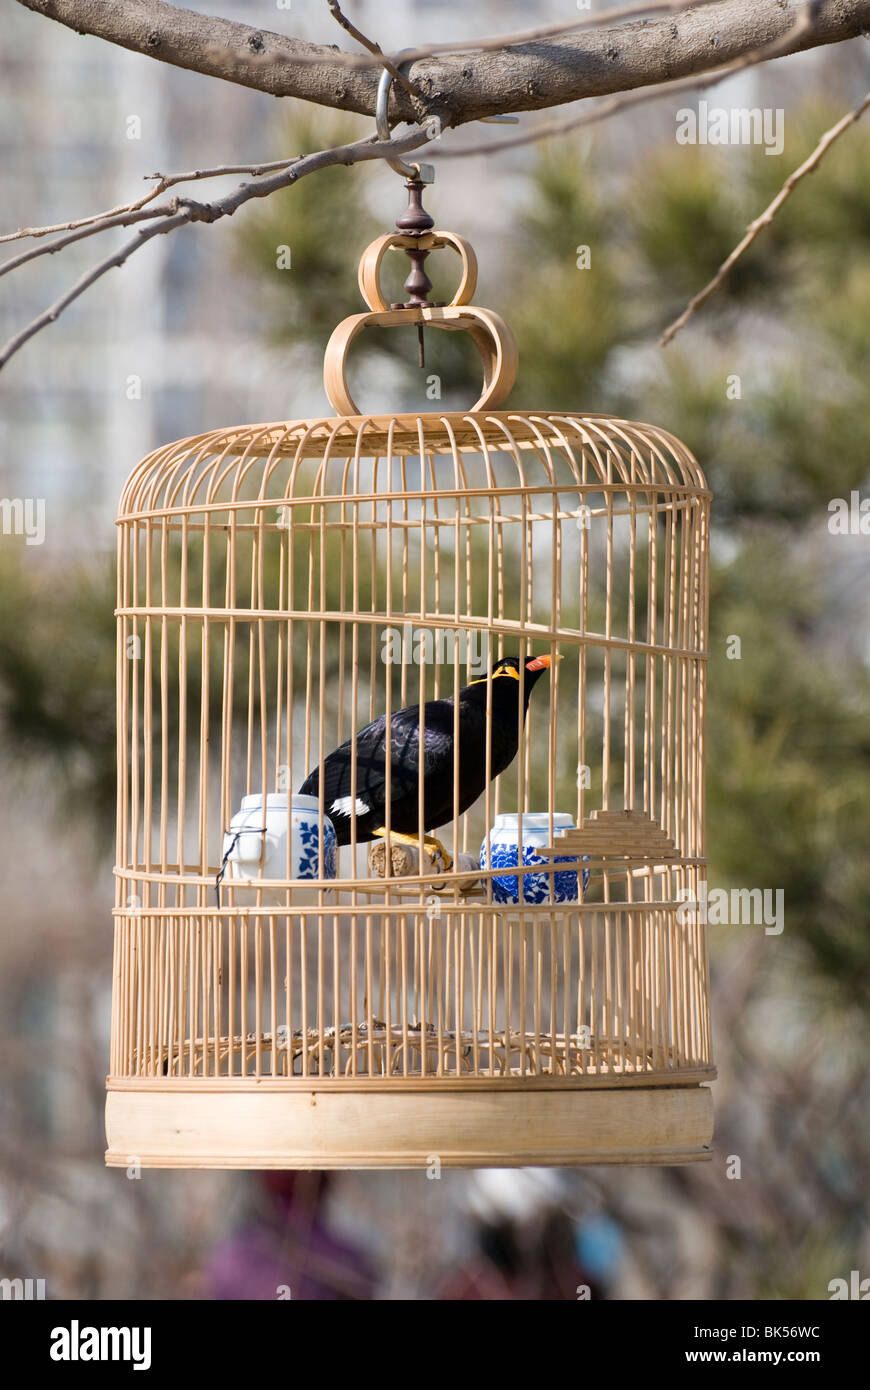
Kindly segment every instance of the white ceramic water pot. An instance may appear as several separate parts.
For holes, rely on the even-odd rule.
[[[284,879],[287,875],[287,842],[290,835],[290,878],[317,880],[320,874],[320,832],[317,797],[298,795],[289,798],[283,792],[266,795],[254,794],[245,796],[224,838],[222,855],[227,856],[226,877],[234,883],[245,883],[253,888],[260,879]],[[329,818],[323,815],[323,878],[335,879],[337,871],[337,850],[335,830]]]
[[[546,868],[562,864],[576,866],[581,862],[576,856],[558,856],[552,859],[541,855],[540,850],[556,842],[555,838],[561,830],[574,828],[574,820],[569,813],[554,813],[551,820],[549,813],[525,813],[522,818],[522,864],[527,865],[540,865]],[[517,869],[519,862],[519,816],[515,813],[496,815],[491,831],[480,847],[480,868]],[[570,902],[579,900],[578,869],[573,867],[551,874],[541,872],[523,875],[522,900],[526,903]],[[500,903],[520,903],[519,874],[515,873],[492,876],[493,900]],[[588,883],[588,870],[582,870],[583,890]],[[491,853],[491,864],[487,859],[488,847]]]

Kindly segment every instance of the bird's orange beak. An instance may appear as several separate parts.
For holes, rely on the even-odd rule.
[[[530,660],[526,663],[526,670],[531,671],[537,671],[550,668],[553,659],[548,655],[544,655]],[[557,661],[564,659],[559,654],[555,659]]]

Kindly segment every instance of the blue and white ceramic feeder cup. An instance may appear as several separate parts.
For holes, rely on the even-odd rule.
[[[560,903],[578,901],[580,894],[578,872],[575,868],[549,873],[523,874],[522,879],[522,896],[518,874],[494,875],[492,879],[493,900],[498,903],[517,904],[521,902],[536,904],[553,902]],[[560,830],[575,828],[572,815],[565,813],[527,813],[522,816],[522,865],[540,865],[547,869],[560,864],[578,865],[580,861],[576,856],[545,857],[539,852],[555,843]],[[515,869],[519,866],[519,817],[513,813],[497,816],[489,834],[480,847],[480,868]],[[589,871],[584,869],[582,873],[582,891],[588,885]]]
[[[289,877],[296,879],[318,880],[320,875],[320,824],[317,797],[276,793],[263,797],[259,794],[244,796],[240,809],[233,818],[223,844],[223,855],[229,854],[226,871],[228,879],[254,887],[260,879],[285,879],[288,874],[288,832],[290,839]],[[323,878],[334,879],[337,873],[337,846],[335,829],[329,818],[323,815]]]

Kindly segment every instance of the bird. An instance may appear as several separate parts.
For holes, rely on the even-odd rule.
[[[473,680],[458,693],[458,815],[465,813],[479,797],[486,787],[486,713],[488,688],[492,691],[490,778],[494,779],[510,765],[517,753],[521,723],[525,718],[532,690],[554,659],[547,655],[524,660],[522,721],[520,715],[520,658],[512,656],[497,660],[488,674]],[[382,715],[335,749],[303,782],[299,794],[319,797],[322,773],[325,811],[334,824],[338,845],[350,844],[352,827],[360,844],[386,835],[386,716]],[[390,834],[395,840],[419,844],[420,705],[414,704],[393,713],[390,720]],[[423,831],[430,832],[454,817],[454,696],[424,702],[423,769]],[[426,833],[423,844],[433,857],[439,854],[448,870],[452,859],[433,835]],[[351,787],[351,758],[356,745],[356,795]]]

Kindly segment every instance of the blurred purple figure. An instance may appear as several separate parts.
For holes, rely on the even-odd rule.
[[[475,1248],[441,1286],[437,1296],[441,1301],[556,1301],[606,1297],[606,1288],[579,1256],[570,1209],[571,1192],[562,1175],[551,1170],[526,1168],[514,1170],[479,1170],[472,1175],[465,1199]]]
[[[215,1249],[205,1270],[204,1297],[219,1300],[368,1300],[373,1298],[377,1280],[363,1253],[337,1239],[327,1228],[324,1214],[332,1174],[316,1171],[266,1172],[258,1175],[257,1200],[251,1217]]]

